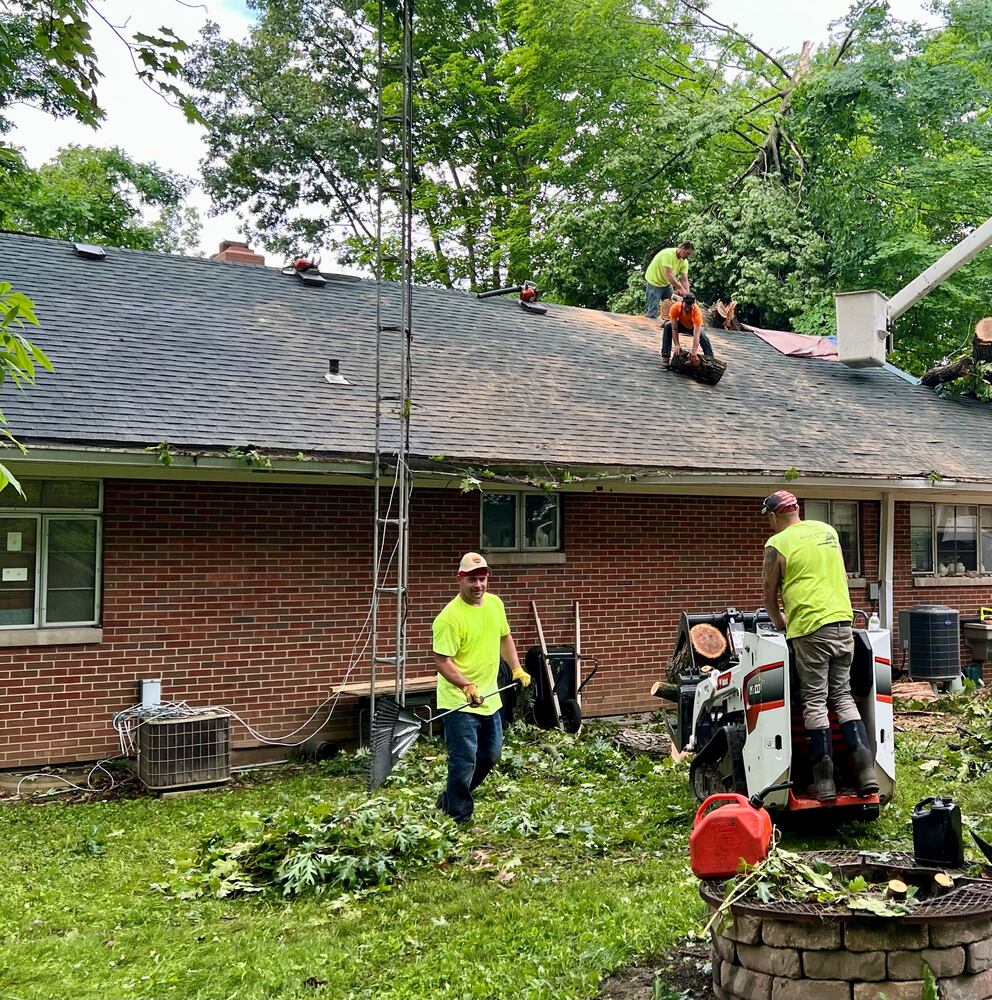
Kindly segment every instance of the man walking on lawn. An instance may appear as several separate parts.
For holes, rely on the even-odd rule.
[[[447,715],[442,719],[448,755],[447,787],[437,800],[437,807],[460,823],[470,820],[474,806],[472,792],[486,777],[499,760],[503,736],[500,710],[502,702],[499,695],[484,697],[497,689],[500,657],[510,665],[513,679],[527,688],[532,678],[521,666],[502,600],[488,591],[490,570],[484,557],[474,551],[464,554],[458,568],[459,592],[436,617],[433,624],[433,650],[438,672],[437,685],[437,708],[441,710],[471,706]]]
[[[793,652],[798,675],[813,776],[813,795],[820,801],[831,801],[837,797],[832,758],[832,742],[828,706],[835,712],[854,764],[854,780],[859,795],[877,794],[879,787],[865,727],[851,693],[850,674],[854,651],[851,605],[847,578],[837,532],[829,523],[800,519],[796,496],[782,489],[765,498],[761,512],[767,515],[773,533],[764,548],[763,583],[765,605],[773,626],[785,630]],[[779,607],[780,590],[784,614]]]

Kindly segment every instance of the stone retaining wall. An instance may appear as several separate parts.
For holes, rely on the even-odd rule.
[[[927,925],[874,921],[802,921],[736,916],[730,924],[712,932],[712,959],[714,992],[717,1000],[882,1000],[922,1000],[924,963],[928,965],[941,986],[941,997],[947,1000],[992,1000],[992,918],[984,918]]]

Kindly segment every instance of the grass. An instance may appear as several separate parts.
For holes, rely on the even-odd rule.
[[[621,758],[597,735],[584,733],[577,745],[558,735],[516,734],[506,749],[506,766],[487,780],[471,829],[459,832],[453,860],[366,895],[338,890],[286,898],[273,889],[251,897],[182,899],[152,888],[155,883],[179,884],[173,859],[196,858],[203,840],[231,828],[233,819],[246,810],[263,813],[303,804],[312,796],[335,799],[361,795],[358,776],[310,769],[196,797],[0,807],[4,849],[0,862],[0,1000],[116,1000],[130,996],[147,1000],[295,1000],[299,998],[595,998],[601,977],[629,962],[650,958],[698,926],[701,908],[687,863],[687,841],[695,805],[688,794],[685,767]],[[834,835],[788,839],[791,847],[910,847],[909,810],[918,799],[936,792],[954,794],[967,814],[977,817],[991,800],[992,777],[960,783],[926,776],[920,770],[928,737],[907,735],[898,744],[898,798],[876,824],[852,826]],[[429,743],[416,747],[386,787],[385,795],[422,803],[422,823],[442,823],[431,808],[444,774],[444,753]]]

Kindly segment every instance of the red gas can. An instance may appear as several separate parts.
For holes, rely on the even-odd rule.
[[[728,878],[737,873],[741,859],[752,865],[767,857],[772,842],[773,828],[769,813],[760,806],[752,805],[745,796],[734,793],[711,794],[698,808],[690,838],[690,860],[693,873],[700,879]],[[720,803],[729,803],[715,809],[711,808]]]

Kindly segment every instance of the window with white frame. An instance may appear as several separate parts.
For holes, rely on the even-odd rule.
[[[100,565],[102,522],[102,491],[100,481],[50,480],[26,480],[21,483],[24,497],[9,488],[0,493],[0,629],[97,624],[100,612]]]
[[[859,576],[861,571],[860,554],[859,510],[859,501],[821,500],[805,500],[804,505],[806,519],[822,521],[833,526],[837,532],[844,560],[846,570],[849,576]]]
[[[992,506],[949,504],[921,504],[910,504],[910,544],[912,573],[943,577],[992,575]]]
[[[482,492],[481,497],[481,548],[485,551],[558,551],[561,547],[561,521],[560,496],[541,492],[514,491],[510,492]]]

